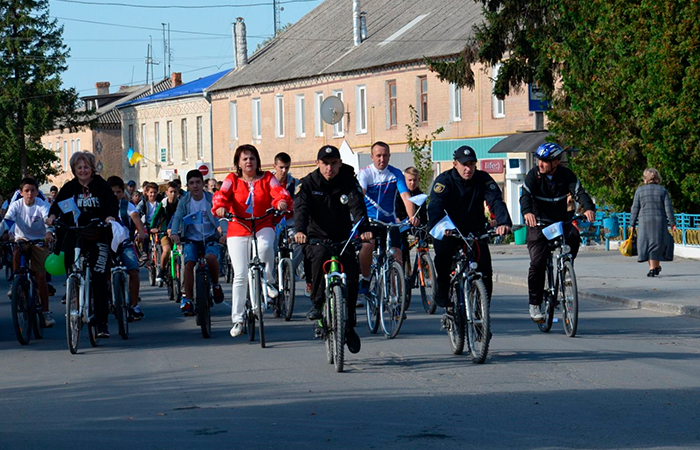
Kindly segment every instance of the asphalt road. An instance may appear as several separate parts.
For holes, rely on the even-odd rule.
[[[668,316],[583,300],[578,338],[568,339],[557,323],[549,334],[542,334],[528,318],[524,289],[498,284],[492,303],[493,342],[487,364],[473,365],[467,357],[451,355],[445,333],[440,330],[438,316],[425,315],[416,297],[401,334],[393,341],[369,334],[363,317],[358,321],[363,351],[348,356],[345,373],[337,374],[326,361],[322,343],[312,339],[311,324],[302,317],[310,305],[298,289],[295,319],[288,323],[268,317],[266,324],[268,348],[229,335],[230,322],[228,306],[215,306],[212,339],[203,339],[192,318],[182,318],[176,304],[165,301],[165,289],[143,288],[144,321],[131,325],[131,339],[124,341],[117,336],[115,322],[111,323],[112,338],[92,349],[83,333],[79,355],[71,355],[67,349],[60,289],[51,302],[58,323],[43,339],[21,347],[13,336],[6,281],[0,280],[0,448],[16,449],[93,447],[102,450],[124,448],[154,449],[233,448],[265,449],[328,448],[605,448],[700,448],[700,320]]]

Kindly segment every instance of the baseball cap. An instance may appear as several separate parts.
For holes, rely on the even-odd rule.
[[[337,147],[330,145],[322,146],[317,155],[317,161],[328,157],[341,159],[340,153]]]
[[[127,183],[128,186],[136,186],[136,184],[134,180],[129,180]]]
[[[477,160],[476,154],[474,150],[469,146],[464,145],[460,147],[454,151],[453,158],[455,160],[462,164],[469,162],[476,162]]]

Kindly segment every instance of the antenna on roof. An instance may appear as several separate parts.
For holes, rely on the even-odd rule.
[[[342,120],[345,111],[343,102],[339,97],[332,95],[323,101],[320,108],[322,120],[330,125],[334,125]]]

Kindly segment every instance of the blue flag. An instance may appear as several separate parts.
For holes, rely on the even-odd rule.
[[[445,215],[429,232],[431,236],[438,240],[442,240],[445,236],[445,231],[455,229],[456,227],[448,215]]]
[[[73,197],[61,201],[57,203],[64,214],[72,213],[76,224],[81,213]]]
[[[183,224],[187,226],[188,225],[199,225],[203,223],[202,213],[201,210],[183,217]]]

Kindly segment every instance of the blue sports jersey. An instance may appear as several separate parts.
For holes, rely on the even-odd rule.
[[[374,218],[386,222],[396,222],[395,207],[395,202],[396,196],[409,191],[407,187],[403,173],[398,169],[390,165],[385,169],[380,171],[372,164],[360,170],[358,177],[358,181],[360,185],[365,191],[365,202],[367,207],[368,217]]]

